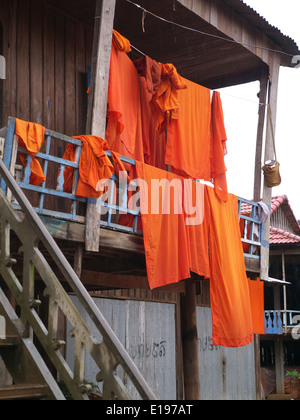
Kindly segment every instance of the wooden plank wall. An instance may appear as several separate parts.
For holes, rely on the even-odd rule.
[[[0,126],[5,126],[8,116],[13,116],[30,121],[37,122],[53,130],[69,135],[79,135],[85,133],[87,106],[87,68],[91,63],[93,36],[93,28],[87,27],[82,23],[64,15],[57,11],[50,8],[41,0],[0,0],[0,22],[3,28],[2,50],[7,62],[7,79],[3,84],[3,108]]]

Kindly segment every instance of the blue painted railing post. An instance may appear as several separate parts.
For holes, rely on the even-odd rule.
[[[8,129],[7,136],[5,140],[3,159],[3,160],[7,168],[10,168],[11,166],[12,153],[14,140],[15,130],[15,119],[13,118],[9,118],[8,123]],[[1,181],[0,187],[4,194],[6,194],[7,189],[5,181],[2,178]]]

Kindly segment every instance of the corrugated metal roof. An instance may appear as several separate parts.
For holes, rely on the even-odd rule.
[[[271,39],[282,48],[284,52],[293,55],[299,54],[299,48],[296,42],[290,37],[282,33],[279,28],[273,26],[262,16],[256,11],[241,0],[222,0],[234,9],[237,13],[248,21],[254,26],[263,32]]]

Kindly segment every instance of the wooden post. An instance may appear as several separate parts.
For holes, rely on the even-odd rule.
[[[185,400],[201,400],[200,383],[200,368],[199,359],[198,338],[197,325],[196,302],[196,290],[195,283],[190,279],[186,281],[186,295],[182,294],[180,299],[181,323],[182,349],[184,380],[184,384]]]
[[[84,251],[83,244],[80,244],[80,243],[76,245],[74,257],[74,270],[79,279],[81,278],[82,269],[83,255]]]
[[[92,66],[88,113],[86,132],[90,134],[104,138],[106,129],[107,102],[109,78],[112,36],[115,12],[116,0],[97,0],[96,7],[95,27],[93,49]],[[88,203],[86,218],[86,226],[85,245],[87,251],[95,252],[99,252],[100,236],[100,215],[97,209],[96,200],[90,199]]]
[[[270,74],[268,79],[267,71],[263,73],[261,79],[260,103],[267,103],[268,86],[269,88],[269,105],[271,109],[274,120],[272,122],[275,131],[275,126],[277,111],[277,104],[278,88],[280,64],[280,60],[279,55],[273,55],[274,59],[272,64],[270,67]],[[260,194],[261,190],[261,165],[263,136],[265,121],[266,111],[265,107],[260,107],[256,156],[255,179],[254,186],[254,201],[258,202],[261,198]],[[270,226],[270,215],[263,231],[262,240],[260,267],[260,276],[261,280],[268,280],[269,274],[269,248]],[[255,338],[255,355],[256,377],[256,381],[257,399],[261,400],[260,381],[260,373],[261,369],[260,364],[260,339],[257,335]],[[264,163],[265,161],[274,159],[274,149],[271,124],[270,119],[267,119],[267,126]],[[268,188],[264,182],[263,189],[263,202],[271,207],[272,192],[272,188]]]
[[[274,156],[273,131],[275,136],[275,131],[277,111],[277,106],[278,88],[280,64],[280,58],[278,55],[274,55],[274,60],[270,68],[270,77],[269,100],[269,106],[271,110],[273,120],[272,121],[273,126],[273,130],[272,130],[270,118],[268,118],[267,126],[265,150],[265,154],[264,161],[273,160]],[[269,274],[269,248],[270,226],[270,217],[269,215],[264,231],[262,239],[261,256],[261,269],[260,276],[262,280],[268,280]],[[272,192],[272,188],[268,188],[264,182],[263,191],[263,202],[271,207]]]
[[[262,159],[263,141],[265,124],[266,108],[267,101],[268,83],[268,70],[263,66],[260,82],[259,107],[259,116],[257,134],[256,154],[255,161],[254,187],[253,200],[258,203],[261,199],[262,177]]]
[[[260,81],[259,108],[259,114],[257,134],[256,152],[255,161],[254,185],[254,189],[253,200],[258,203],[261,199],[262,185],[262,162],[263,144],[264,132],[266,116],[266,112],[268,92],[269,78],[269,72],[268,68],[263,67],[262,69]],[[261,372],[260,349],[260,336],[255,334],[254,343],[255,361],[256,383],[256,396],[257,400],[262,400],[261,389]]]
[[[282,395],[285,393],[285,386],[284,379],[285,381],[284,364],[284,349],[282,337],[276,337],[275,340],[275,360],[276,382],[276,393]]]

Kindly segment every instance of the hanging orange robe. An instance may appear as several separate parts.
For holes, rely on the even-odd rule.
[[[166,158],[166,163],[190,177],[196,179],[211,180],[211,169],[210,165],[211,151],[211,92],[210,90],[188,80],[184,79],[187,89],[178,91],[180,107],[178,114],[178,118],[171,121],[168,128]]]
[[[264,310],[264,282],[260,281],[260,277],[255,281],[248,279],[251,308],[253,326],[253,330],[254,334],[261,335],[265,335]]]
[[[133,63],[125,53],[118,50],[113,43],[112,45],[109,86],[108,93],[108,117],[107,128],[105,137],[108,143],[110,150],[117,152],[123,156],[141,161],[144,161],[142,132],[141,115],[140,84],[138,73]]]
[[[132,50],[131,49],[130,41],[115,30],[113,30],[113,41],[114,45],[118,50],[122,52],[128,53]]]
[[[224,157],[227,153],[227,148],[226,144],[227,140],[227,136],[225,128],[223,109],[220,94],[219,92],[214,92],[212,100],[212,136],[211,159],[211,177],[213,178],[215,187],[216,193],[222,201],[227,201],[228,197],[227,182],[226,173],[226,169]]]
[[[179,282],[191,276],[191,271],[210,279],[211,301],[213,324],[213,344],[228,347],[239,347],[249,345],[253,340],[253,325],[249,290],[240,235],[238,216],[238,204],[237,197],[229,194],[227,202],[220,200],[216,194],[214,188],[204,186],[204,207],[203,218],[199,224],[188,226],[185,212],[174,211],[172,204],[170,214],[164,214],[161,203],[174,202],[174,195],[169,195],[169,190],[165,190],[165,194],[160,197],[151,181],[154,180],[179,183],[179,190],[184,191],[186,187],[182,187],[184,180],[177,176],[142,163],[136,161],[137,178],[145,180],[148,188],[141,188],[140,196],[146,261],[148,278],[151,289]],[[153,210],[160,199],[157,215]],[[175,203],[180,205],[180,192]]]
[[[20,120],[16,118],[15,134],[19,137],[19,146],[26,149],[29,155],[32,159],[31,164],[31,170],[30,183],[33,185],[37,185],[41,184],[45,182],[45,176],[38,160],[36,157],[42,146],[44,139],[45,132],[45,128],[41,125]],[[23,154],[19,153],[20,160],[25,168],[27,164],[27,156]]]
[[[147,82],[145,78],[141,76],[140,80],[141,92],[141,103],[142,125],[143,144],[144,152],[144,161],[148,164],[155,167],[165,170],[166,167],[165,162],[166,144],[165,133],[159,135],[156,130],[155,123],[152,117],[152,113],[150,107],[150,103],[152,95],[148,90],[147,86]]]
[[[142,219],[148,279],[151,290],[152,289],[175,283],[190,277],[190,258],[187,234],[185,223],[184,214],[176,214],[172,204],[170,214],[162,214],[161,204],[159,214],[153,214],[155,202],[151,201],[151,196],[153,192],[151,180],[167,180],[167,183],[177,179],[180,184],[182,192],[182,184],[178,177],[172,174],[136,161],[137,178],[147,181],[148,190],[142,188],[140,192]],[[169,197],[166,194],[161,196],[160,203],[166,203]],[[170,202],[174,204],[174,197],[172,193]],[[155,199],[159,200],[158,194]],[[179,204],[178,199],[175,204]]]
[[[145,56],[140,59],[136,60],[134,63],[137,69],[139,74],[146,80],[146,86],[149,93],[153,95],[157,92],[161,83],[162,73],[162,65],[154,60],[147,56]]]
[[[214,345],[218,345],[226,347],[239,347],[249,345],[253,340],[253,329],[249,289],[240,234],[240,230],[238,216],[238,204],[237,197],[229,194],[227,202],[221,201],[216,194],[214,188],[206,187],[207,195],[208,202],[209,200],[211,220],[209,238],[211,274],[210,281],[212,315],[213,321],[213,339]]]
[[[210,211],[210,207],[205,195],[205,186],[189,179],[189,184],[187,184],[185,179],[184,184],[184,194],[185,200],[188,196],[189,206],[184,202],[185,219],[186,231],[187,231],[190,256],[190,271],[208,279],[210,275],[209,246],[208,245],[209,241]],[[194,208],[197,204],[197,211],[192,215],[191,206]],[[189,193],[187,193],[187,189],[189,189]],[[192,192],[192,200],[190,198]]]
[[[145,251],[149,284],[152,289],[175,283],[191,277],[191,271],[208,279],[210,274],[208,244],[209,214],[209,206],[206,204],[200,218],[194,219],[194,215],[184,201],[185,191],[187,187],[184,179],[178,176],[136,161],[137,178],[146,181],[148,187],[146,191],[141,189],[140,195]],[[199,193],[198,203],[204,204],[204,197],[201,189],[196,191],[196,182],[192,181],[192,188],[189,187],[194,197],[192,205],[196,204],[196,193]],[[158,193],[152,180],[166,182],[166,188]],[[178,188],[175,194],[172,186],[168,189],[169,182]],[[170,201],[170,212],[167,206]],[[195,225],[191,224],[195,220]]]
[[[161,82],[151,101],[153,116],[158,134],[162,134],[166,129],[171,121],[178,118],[178,111],[180,107],[180,97],[179,95],[180,91],[186,89],[185,79],[179,75],[174,65],[169,63],[165,64],[160,63],[161,67]]]
[[[102,191],[99,191],[98,184],[100,180],[110,179],[115,171],[118,177],[120,170],[125,171],[124,165],[122,163],[118,154],[112,153],[113,164],[105,152],[109,150],[107,143],[104,139],[94,136],[84,136],[73,137],[82,141],[82,148],[79,166],[79,177],[78,186],[75,194],[80,197],[93,198],[98,198],[102,195]],[[74,169],[66,166],[64,173],[64,191],[71,193],[73,185],[73,179]],[[75,161],[76,146],[72,144],[68,144],[63,159],[73,162]]]

